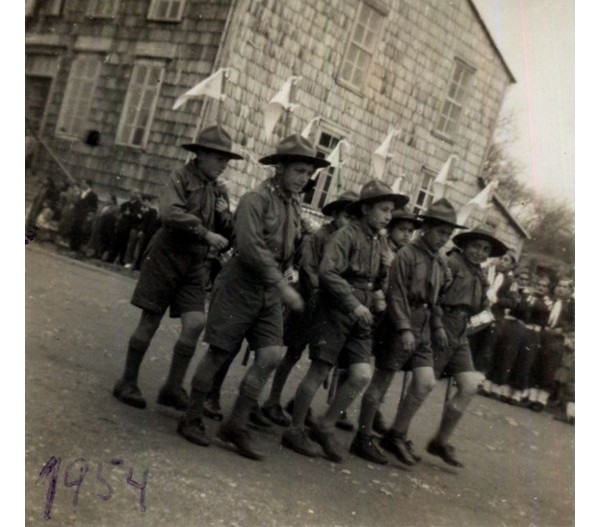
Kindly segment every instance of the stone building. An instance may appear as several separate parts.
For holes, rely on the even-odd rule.
[[[356,190],[372,176],[371,156],[392,129],[400,132],[392,138],[384,179],[392,184],[401,176],[400,189],[411,196],[411,207],[420,212],[431,201],[433,180],[451,155],[455,158],[446,197],[459,208],[481,191],[480,172],[506,89],[515,80],[471,0],[40,0],[27,2],[26,29],[26,128],[48,146],[72,176],[92,178],[100,192],[122,195],[130,189],[157,195],[168,172],[187,158],[179,144],[192,141],[200,128],[217,120],[230,131],[245,160],[233,164],[226,176],[234,200],[268,175],[268,170],[255,163],[288,133],[301,131],[313,118],[320,117],[313,137],[322,155],[327,155],[344,138],[342,168],[320,172],[315,190],[305,197],[307,213],[318,217],[320,207],[346,189]],[[496,197],[488,213],[476,212],[469,220],[489,223],[506,243],[520,251],[526,233]],[[291,90],[296,109],[283,115],[268,139],[264,127],[264,108],[290,76],[302,77]],[[180,109],[172,110],[177,97],[220,68],[229,68],[222,101],[207,98],[191,99]],[[47,149],[36,142],[31,166],[34,173],[61,173]]]

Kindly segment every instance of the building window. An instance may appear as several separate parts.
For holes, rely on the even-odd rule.
[[[436,131],[448,138],[453,138],[456,132],[466,97],[471,77],[473,76],[475,70],[463,62],[457,59],[455,62],[446,97],[442,105],[436,128]]]
[[[381,37],[383,22],[385,14],[365,2],[361,2],[356,16],[353,29],[351,35],[342,63],[340,74],[340,80],[352,87],[360,90],[363,86],[378,43]]]
[[[42,14],[54,16],[58,16],[61,14],[61,10],[63,5],[63,0],[46,0],[41,3],[39,12]]]
[[[149,62],[139,62],[134,66],[120,120],[116,141],[120,144],[139,147],[144,147],[148,137],[164,73],[164,66]]]
[[[79,56],[73,61],[69,75],[56,128],[57,134],[81,138],[88,127],[88,119],[102,62],[98,56]]]
[[[182,18],[183,12],[185,5],[185,0],[152,0],[148,14],[148,19],[162,21],[180,21]]]
[[[413,214],[420,214],[426,211],[432,202],[433,196],[433,185],[436,175],[434,172],[426,168],[423,168],[423,173],[420,184],[415,196],[414,201]]]
[[[91,17],[98,18],[111,18],[115,16],[119,5],[119,0],[88,0],[87,15]]]
[[[320,170],[314,189],[304,195],[304,202],[309,205],[317,209],[321,209],[324,205],[333,199],[333,196],[337,196],[341,189],[338,188],[339,168],[330,167]],[[316,147],[317,151],[317,157],[324,158],[335,149],[341,138],[326,131],[320,131]]]

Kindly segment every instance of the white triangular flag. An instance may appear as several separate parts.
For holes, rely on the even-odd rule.
[[[330,162],[330,166],[334,168],[338,168],[343,164],[342,155],[342,145],[344,146],[344,150],[351,145],[345,140],[341,139],[337,144],[335,148],[330,152],[326,158],[326,160]]]
[[[391,129],[382,144],[376,149],[372,155],[372,166],[375,179],[382,179],[388,160],[394,157],[389,154],[390,146],[393,137],[401,134],[401,130]]]
[[[264,121],[267,138],[269,138],[284,109],[292,111],[299,105],[290,102],[291,85],[297,82],[303,77],[297,76],[292,76],[286,80],[286,81],[282,87],[269,102],[265,110]]]
[[[402,172],[395,180],[391,186],[393,193],[401,193],[401,185],[405,176]]]
[[[457,158],[455,154],[451,154],[440,170],[433,183],[433,202],[443,198],[445,195],[445,191],[448,185],[448,181],[451,175],[454,164]]]
[[[457,223],[463,225],[470,215],[473,210],[477,208],[484,210],[488,209],[491,205],[494,190],[496,189],[498,185],[497,181],[492,181],[479,193],[462,207],[457,214]]]
[[[302,131],[301,136],[309,140],[314,144],[316,141],[316,132],[321,119],[321,117],[317,116],[310,121]]]
[[[209,77],[205,79],[176,99],[173,108],[175,110],[182,106],[188,99],[198,97],[205,95],[222,101],[226,96],[222,93],[223,89],[223,77],[227,78],[227,73],[231,68],[220,68],[219,70]]]

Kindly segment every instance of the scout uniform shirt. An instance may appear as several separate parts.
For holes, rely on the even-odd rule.
[[[438,305],[438,297],[445,280],[444,261],[442,257],[427,244],[422,237],[404,246],[397,254],[390,269],[389,284],[387,294],[387,307],[390,319],[396,331],[412,330],[417,338],[419,329],[414,327],[411,322],[413,308],[428,308],[432,311],[431,326],[434,329],[442,328],[441,311]]]
[[[217,181],[211,181],[202,174],[198,165],[199,159],[195,159],[172,174],[160,200],[160,215],[163,226],[156,235],[174,249],[179,251],[199,253],[206,257],[209,247],[204,238],[209,230],[230,239],[232,234],[232,220],[231,213],[228,209],[220,213],[215,211],[215,205],[218,197],[223,197],[229,204],[229,199],[225,186]]]
[[[387,247],[382,236],[374,232],[360,220],[353,220],[351,223],[335,232],[331,237],[325,248],[324,255],[319,267],[319,282],[321,294],[324,301],[347,313],[352,313],[361,303],[370,309],[372,301],[372,292],[381,288],[385,279],[386,270],[382,263],[382,256]]]
[[[234,222],[237,254],[233,257],[232,262],[242,267],[244,272],[265,286],[274,286],[283,279],[283,273],[292,263],[296,245],[300,243],[302,231],[300,198],[296,195],[286,196],[276,184],[273,178],[262,183],[255,189],[242,196],[235,213]]]

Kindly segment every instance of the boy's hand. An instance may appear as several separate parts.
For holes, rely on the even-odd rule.
[[[221,196],[219,196],[216,201],[215,204],[215,210],[220,213],[228,209],[228,204],[226,200]]]
[[[415,348],[415,338],[413,332],[410,330],[404,330],[401,334],[401,341],[403,349],[408,352],[414,352]]]
[[[437,328],[434,333],[434,337],[437,343],[445,350],[448,348],[449,344],[448,340],[447,335],[444,328]]]
[[[225,249],[229,244],[228,240],[224,237],[218,234],[211,231],[208,231],[205,236],[205,240],[211,247],[215,247],[216,249],[221,250]]]
[[[304,302],[302,296],[292,287],[286,283],[282,283],[279,287],[284,304],[294,311],[302,311],[304,308]]]
[[[357,318],[357,319],[370,326],[373,322],[373,318],[370,310],[364,305],[360,304],[354,311],[353,313]]]

